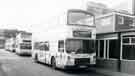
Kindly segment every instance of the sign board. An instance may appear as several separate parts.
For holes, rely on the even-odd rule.
[[[73,31],[73,36],[76,37],[91,37],[92,35],[93,34],[89,31]]]

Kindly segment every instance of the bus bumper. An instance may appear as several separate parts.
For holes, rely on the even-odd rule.
[[[65,66],[65,69],[86,69],[89,68],[90,66],[93,66],[89,64],[84,64],[84,65],[67,65]],[[93,65],[94,66],[94,65]]]
[[[75,69],[88,68],[91,66],[95,66],[96,63],[95,60],[88,58],[78,58],[74,59],[67,61],[67,63],[65,67],[65,68],[70,69]]]
[[[31,51],[29,50],[24,50],[19,53],[21,55],[31,55]]]

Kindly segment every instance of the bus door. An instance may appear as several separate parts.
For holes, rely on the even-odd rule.
[[[42,45],[40,47],[40,51],[39,52],[40,58],[43,62],[48,63],[49,63],[49,43],[47,42],[46,42],[42,43]]]
[[[44,62],[45,60],[45,50],[43,48],[40,48],[39,52],[38,50],[38,56],[40,61]]]
[[[41,44],[40,42],[38,54],[39,60],[42,60],[40,61],[45,62],[46,61],[45,58],[46,60],[45,56],[46,56],[45,44],[43,41]]]
[[[64,49],[64,40],[60,40],[59,42],[58,40],[58,53],[59,51],[58,56],[58,63],[60,64],[64,64],[65,60]]]
[[[44,56],[45,54],[45,63],[49,64],[50,60],[49,61],[50,55],[50,51],[49,53],[50,47],[49,46],[49,42],[45,42],[44,49],[45,51]]]

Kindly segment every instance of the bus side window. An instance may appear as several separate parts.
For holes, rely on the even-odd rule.
[[[49,42],[46,42],[44,46],[44,50],[47,51],[49,51]]]
[[[39,49],[41,50],[39,51],[44,51],[45,49],[44,48],[44,44],[42,44],[43,45],[40,45]]]
[[[59,40],[58,43],[58,51],[60,52],[64,52],[64,40]]]
[[[41,50],[39,51],[49,51],[49,43],[47,42],[44,42],[40,43],[39,49]]]

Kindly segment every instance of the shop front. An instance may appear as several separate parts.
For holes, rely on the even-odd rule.
[[[131,30],[129,31],[113,32],[103,33],[97,34],[96,46],[97,48],[97,67],[99,67],[109,69],[114,71],[118,71],[128,73],[135,74],[135,30]]]

